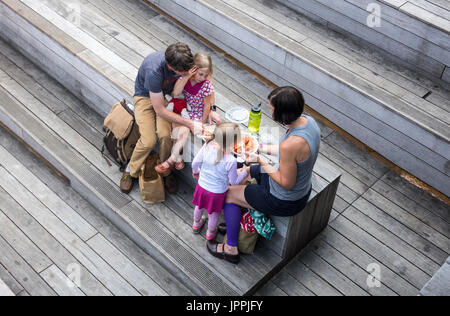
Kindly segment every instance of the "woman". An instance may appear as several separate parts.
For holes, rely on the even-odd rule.
[[[269,165],[265,159],[260,156],[250,157],[251,161],[257,161],[259,165],[253,165],[250,169],[250,176],[258,181],[256,185],[230,187],[227,197],[224,213],[227,227],[227,245],[210,242],[207,245],[208,251],[214,256],[237,264],[240,258],[237,246],[240,227],[241,207],[257,210],[267,215],[288,217],[296,215],[305,208],[312,190],[312,172],[319,153],[320,139],[320,129],[313,118],[303,114],[304,108],[304,98],[298,90],[292,87],[283,87],[275,90],[268,97],[271,110],[275,121],[288,127],[288,131],[281,139],[279,146],[273,145],[261,146],[260,152],[279,156],[279,164],[275,167]]]

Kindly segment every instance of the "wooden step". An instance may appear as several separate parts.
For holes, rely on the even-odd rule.
[[[35,103],[31,106],[31,100],[21,100],[34,110],[34,114],[5,90],[1,88],[2,99],[1,110],[2,121],[20,137],[49,161],[71,180],[71,185],[86,198],[114,223],[129,235],[140,234],[138,244],[155,258],[159,259],[171,273],[181,278],[186,274],[190,277],[187,282],[194,279],[197,286],[194,290],[209,294],[235,295],[239,293],[214,274],[204,272],[210,270],[201,260],[197,259],[179,237],[182,233],[175,235],[171,233],[153,216],[157,213],[167,215],[171,211],[164,206],[152,207],[152,214],[131,197],[126,196],[120,192],[117,185],[120,175],[111,168],[106,165],[98,150],[86,141],[54,114],[50,113],[41,102],[33,98]],[[46,125],[50,124],[57,131],[58,135]],[[97,163],[100,168],[104,167],[102,172],[93,165]],[[108,176],[114,177],[114,183]],[[68,143],[76,144],[73,147]],[[5,115],[9,120],[4,119]]]
[[[6,73],[2,71],[1,76],[3,98],[1,120],[6,125],[28,144],[48,160],[70,180],[73,187],[79,192],[141,247],[197,294],[222,295],[242,295],[256,290],[258,286],[283,259],[269,250],[261,251],[260,256],[244,258],[237,273],[231,265],[211,257],[206,250],[204,237],[199,239],[191,233],[192,213],[189,198],[192,199],[193,190],[191,186],[181,185],[182,195],[169,198],[165,204],[148,206],[141,202],[140,194],[137,189],[129,196],[124,195],[117,189],[121,175],[117,170],[117,166],[109,167],[101,156],[98,146],[102,141],[98,132],[102,125],[89,129],[83,123],[72,111],[76,113],[78,109],[65,109],[51,96],[45,96],[30,88],[25,89]],[[10,73],[14,73],[14,64],[6,62],[3,56],[2,66]],[[21,82],[32,79],[16,70]],[[271,256],[270,263],[265,262]]]
[[[1,201],[0,208],[0,235],[13,249],[1,248],[2,254],[8,251],[11,255],[0,257],[0,275],[17,294],[39,295],[43,288],[42,279],[59,295],[82,296],[137,295],[192,295],[193,293],[116,228],[91,205],[78,194],[59,176],[24,146],[4,129],[0,127],[0,166],[2,177],[0,188]],[[14,261],[14,252],[22,258],[20,266]],[[35,273],[30,273],[26,266],[30,266]],[[3,265],[8,271],[3,273]],[[33,277],[26,277],[27,273]]]
[[[362,293],[360,288],[372,295],[416,295],[434,267],[441,264],[442,251],[433,242],[444,240],[437,235],[427,236],[430,227],[434,227],[439,220],[431,215],[436,214],[444,219],[448,218],[448,206],[438,201],[398,176],[381,163],[331,129],[321,125],[323,140],[317,170],[315,170],[316,186],[330,178],[330,169],[343,173],[332,217],[338,223],[321,234],[322,243],[315,242],[262,290],[257,294],[313,295]],[[46,102],[46,106],[98,150],[101,145],[101,127],[104,114],[98,115],[103,106],[107,112],[112,105],[102,98],[110,98],[114,103],[121,91],[126,91],[126,81],[133,82],[134,78],[125,81],[111,74],[122,74],[116,69],[125,67],[111,64],[118,60],[98,60],[93,64],[86,58],[87,67],[69,58],[76,56],[79,60],[88,55],[100,58],[88,51],[77,56],[57,49],[67,46],[73,38],[59,44],[49,40],[68,33],[59,34],[56,26],[23,7],[20,10],[40,33],[25,24],[15,29],[1,29],[9,34],[8,39],[34,60],[43,69],[59,80],[93,108],[88,108],[56,82],[12,50],[4,51],[4,55],[24,71],[14,73],[9,65],[4,70],[36,98],[43,100],[51,99],[53,94],[63,103]],[[83,23],[75,28],[99,41],[98,46],[103,46],[130,63],[139,65],[138,56],[145,57],[143,51],[164,49],[168,44],[180,40],[186,42],[196,51],[204,51],[212,54],[216,70],[214,80],[219,93],[221,111],[235,105],[248,107],[259,100],[264,102],[264,119],[267,124],[273,124],[266,101],[271,89],[253,76],[175,24],[157,14],[148,6],[137,0],[82,1]],[[161,218],[181,227],[189,227],[192,221],[192,186],[181,181],[182,188],[178,195],[171,197],[163,207],[166,212]],[[249,259],[253,264],[251,274],[265,275],[281,259],[260,244],[254,257],[245,257],[244,264],[245,270]],[[395,80],[409,91],[416,91],[417,97],[426,89],[434,88],[432,82],[407,76],[404,70],[395,71]],[[379,262],[383,275],[382,288],[366,288],[367,266]],[[373,192],[360,196],[372,187],[389,198],[389,202],[374,197]],[[202,257],[208,257],[203,252],[204,240],[190,247]],[[427,222],[421,224],[416,220],[408,220],[405,224],[399,221],[409,214]],[[355,200],[368,198],[375,206],[366,207],[361,201],[355,204]],[[368,54],[366,60],[378,68],[377,57]],[[114,241],[123,251],[128,245],[118,238]],[[346,53],[352,57],[353,46],[345,42]],[[108,82],[117,86],[109,96],[106,86]],[[57,14],[76,26],[63,11],[59,10]],[[123,47],[132,42],[136,42],[136,38],[143,40],[135,47]],[[64,64],[60,56],[75,63],[77,67]],[[373,185],[382,177],[389,186]],[[27,34],[34,33],[40,41],[33,41],[32,35],[21,41]],[[435,228],[439,231],[448,232],[443,223]],[[381,211],[384,216],[372,216],[373,209]],[[155,211],[141,204],[143,210],[151,214]],[[232,277],[237,270],[224,272],[227,277]],[[442,95],[438,88],[429,98]],[[139,193],[134,191],[131,197],[139,201]],[[40,83],[32,84],[24,73]],[[55,28],[54,33],[38,25]],[[14,23],[21,23],[20,16],[15,16]],[[349,204],[358,205],[359,214]],[[48,50],[42,47],[41,41],[45,41]],[[0,265],[0,278],[4,276]],[[117,186],[117,180],[113,180],[112,185]],[[133,91],[133,85],[129,84],[129,90]],[[53,61],[60,63],[56,68]],[[45,1],[49,5],[55,1]],[[241,264],[236,272],[241,272]],[[428,261],[430,267],[424,268]]]
[[[5,110],[2,120],[29,144],[46,157],[65,175],[72,180],[72,185],[142,247],[156,258],[158,253],[163,254],[165,267],[200,293],[227,295],[240,295],[254,292],[283,262],[281,256],[269,249],[262,248],[258,255],[244,258],[238,273],[229,265],[213,258],[208,254],[204,245],[205,240],[196,238],[191,233],[192,211],[191,200],[194,186],[182,186],[182,195],[170,197],[164,205],[147,206],[142,203],[137,189],[128,197],[117,191],[121,174],[106,166],[98,147],[101,142],[98,132],[102,126],[95,126],[93,132],[85,128],[87,123],[75,118],[73,110],[67,112],[49,98],[44,103],[41,96],[29,95],[16,86],[13,79],[4,73],[4,94],[11,93],[12,102],[18,102],[26,105],[21,113]],[[80,30],[75,24],[69,22],[62,12],[64,5],[45,0],[42,6],[30,1],[7,1],[0,4],[5,14],[3,33],[8,40],[44,69],[85,101],[96,111],[104,116],[112,106],[105,103],[121,95],[131,100],[132,79],[137,72],[137,68],[145,56],[128,58],[117,48],[119,39],[110,38],[104,31],[100,35],[90,21],[109,26],[108,15],[99,12],[107,12],[117,18],[117,11],[103,3],[102,11],[96,10],[94,4],[99,2],[85,3],[82,12],[95,15],[96,19],[92,18],[83,20],[89,27]],[[340,175],[322,159],[314,180],[314,189],[319,192]],[[242,102],[231,94],[227,95],[217,92],[216,97],[222,112]],[[34,115],[38,117],[38,124],[46,124],[52,131],[38,133],[39,128],[23,131],[23,120],[32,120]],[[40,141],[54,132],[56,147],[42,148]],[[147,54],[155,47],[165,49],[168,44],[156,39],[151,46],[141,43]],[[280,127],[266,114],[262,123],[268,127]],[[120,27],[117,30],[129,39],[133,35]],[[19,46],[24,40],[30,45],[22,50]],[[68,154],[72,149],[78,152],[81,157]],[[13,22],[12,18],[17,12],[21,14]],[[261,98],[255,95],[254,102],[261,102]],[[66,151],[65,155],[57,156],[61,150]],[[222,63],[222,70],[231,65]],[[219,80],[215,86],[223,87]],[[163,232],[163,227],[169,229],[168,233]],[[56,141],[60,136],[65,142]],[[228,76],[222,74],[222,81]],[[223,92],[231,91],[224,87]],[[26,115],[30,110],[33,114]]]
[[[327,27],[352,36],[359,41],[372,45],[398,58],[401,63],[412,69],[420,69],[434,78],[440,78],[449,82],[450,21],[450,8],[447,2],[443,1],[436,3],[421,0],[405,1],[380,0],[374,1],[340,0],[331,2],[323,0],[306,1],[294,0],[280,0],[279,2],[284,4],[299,12],[327,25]]]
[[[14,294],[6,284],[0,279],[0,296],[3,297],[11,296],[15,296]]]
[[[194,3],[182,0],[160,2],[150,1],[167,13],[247,65],[279,85],[295,85],[303,91],[308,105],[385,157],[410,173],[444,193],[448,195],[450,191],[447,185],[449,178],[448,164],[450,156],[450,132],[449,125],[450,121],[448,84],[441,81],[434,100],[427,100],[428,92],[420,97],[420,92],[412,92],[413,86],[425,88],[418,79],[411,80],[379,63],[365,62],[365,56],[356,52],[348,54],[349,48],[339,43],[344,37],[339,36],[337,42],[332,33],[323,32],[317,37],[319,28],[304,26],[297,29],[291,19],[282,20],[276,3],[269,6],[266,2],[239,1],[201,0]],[[298,21],[305,20],[297,15]]]
[[[448,258],[444,264],[436,273],[433,277],[425,286],[420,293],[421,296],[450,296],[450,258]]]

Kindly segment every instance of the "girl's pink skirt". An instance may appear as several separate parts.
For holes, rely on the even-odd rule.
[[[226,201],[227,193],[217,194],[208,191],[204,189],[199,185],[197,185],[194,195],[194,198],[192,203],[201,209],[207,210],[208,214],[217,213],[221,213],[224,207],[225,201]]]

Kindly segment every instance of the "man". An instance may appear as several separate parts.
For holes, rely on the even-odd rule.
[[[162,51],[151,54],[145,59],[139,70],[135,85],[134,105],[135,109],[135,116],[141,135],[128,166],[120,182],[120,189],[127,194],[132,190],[135,178],[139,177],[140,171],[146,160],[158,142],[158,151],[161,161],[165,161],[171,156],[172,143],[171,134],[173,122],[186,126],[195,134],[203,130],[202,123],[186,119],[166,109],[167,103],[164,96],[172,93],[175,84],[180,76],[185,76],[195,67],[193,55],[189,47],[181,42],[169,46],[166,51]],[[169,193],[176,193],[178,189],[177,181],[173,175],[169,175],[165,180],[165,186]]]

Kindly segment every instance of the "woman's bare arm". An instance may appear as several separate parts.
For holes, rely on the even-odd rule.
[[[298,139],[289,139],[281,144],[280,149],[280,153],[281,157],[279,170],[276,169],[270,165],[270,164],[260,157],[258,158],[258,162],[274,181],[282,187],[287,190],[293,189],[297,181],[298,168],[298,164],[297,159],[299,147],[300,138]]]

